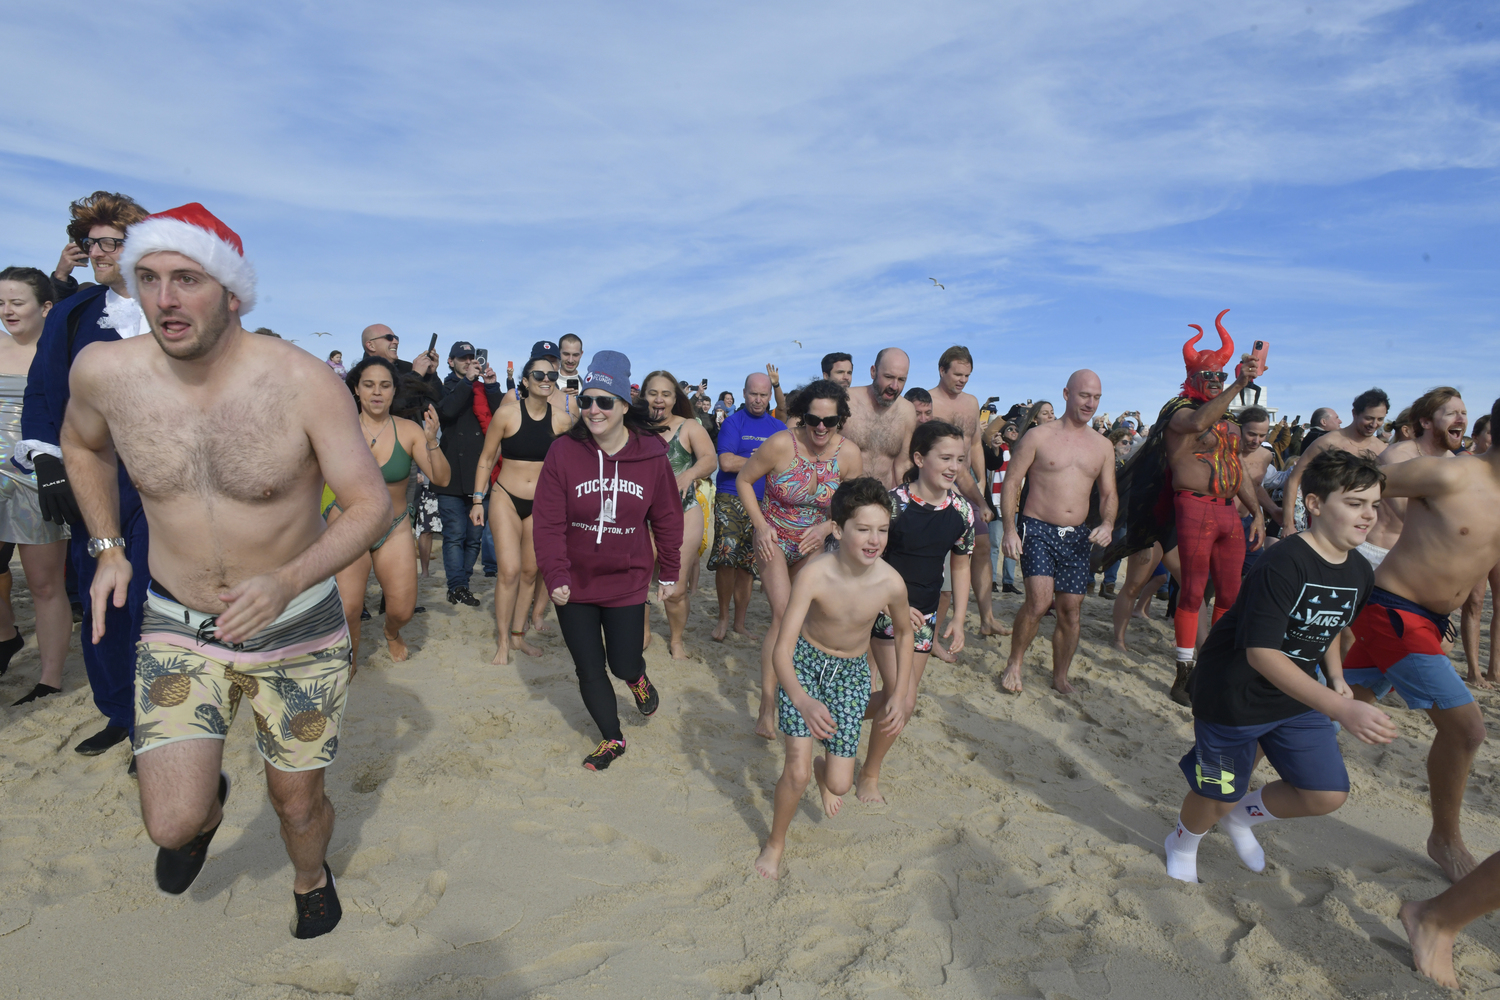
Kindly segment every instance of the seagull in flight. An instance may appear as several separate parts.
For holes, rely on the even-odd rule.
[[[933,282],[934,285],[940,289],[945,290],[945,286],[942,284],[936,281],[936,279],[930,277],[929,280]]]
[[[801,350],[802,346],[800,340],[795,340],[795,339],[791,342],[795,343]]]
[[[316,336],[328,336],[332,333],[325,332],[314,332],[313,335]]]

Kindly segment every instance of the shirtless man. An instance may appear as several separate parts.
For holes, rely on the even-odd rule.
[[[1240,433],[1240,459],[1243,479],[1253,488],[1261,513],[1279,521],[1281,511],[1261,484],[1274,457],[1273,451],[1264,445],[1270,430],[1269,412],[1258,406],[1248,406],[1237,417]],[[1236,496],[1237,511],[1247,533],[1253,524],[1253,511],[1245,506],[1243,499]],[[1260,551],[1247,552],[1243,566],[1246,573],[1264,551],[1263,546]]]
[[[1409,410],[1410,422],[1415,434],[1412,439],[1394,441],[1380,452],[1378,460],[1383,467],[1422,457],[1452,457],[1462,446],[1463,433],[1467,425],[1467,411],[1458,390],[1445,386],[1431,389],[1416,401]],[[1380,506],[1376,525],[1360,549],[1376,570],[1401,535],[1408,502],[1401,497],[1387,495]],[[1286,497],[1295,496],[1288,490]]]
[[[822,378],[838,383],[847,390],[852,383],[853,371],[852,358],[848,353],[834,352],[824,356],[821,363]]]
[[[899,484],[910,460],[908,456],[910,437],[916,425],[916,412],[911,402],[901,397],[909,371],[909,357],[900,348],[883,348],[871,368],[872,385],[849,388],[851,416],[842,433],[859,446],[864,459],[864,474],[878,478],[891,490]]]
[[[225,736],[242,699],[253,709],[268,789],[295,872],[296,938],[331,932],[342,913],[325,855],[335,818],[321,770],[334,760],[350,669],[350,641],[333,575],[371,545],[390,524],[391,500],[359,426],[351,393],[321,360],[281,340],[248,334],[239,319],[254,304],[254,272],[244,258],[239,238],[200,205],[190,204],[133,225],[121,264],[153,336],[90,345],[80,353],[71,373],[72,395],[61,436],[64,457],[98,560],[90,599],[122,606],[132,578],[131,564],[120,546],[117,455],[133,473],[152,534],[149,558],[151,580],[137,654],[135,740],[143,820],[158,850],[155,879],[163,893],[185,893],[202,869],[211,839],[222,821],[230,782],[220,770]],[[344,515],[326,529],[318,505],[325,481],[340,498]],[[97,616],[91,639],[98,643],[106,620]]]
[[[1311,459],[1323,451],[1332,448],[1358,453],[1365,453],[1378,458],[1387,446],[1377,435],[1383,426],[1389,410],[1389,397],[1380,388],[1372,388],[1358,395],[1353,401],[1351,425],[1325,432],[1310,444],[1305,446],[1284,485],[1284,496],[1295,502],[1300,486],[1302,471]],[[1378,565],[1378,557],[1369,549],[1371,542],[1367,541],[1359,549],[1373,565]],[[1289,537],[1299,530],[1293,517],[1284,525],[1282,537]],[[1321,410],[1313,415],[1315,426],[1319,417]],[[1378,531],[1372,530],[1369,537],[1374,538]]]
[[[956,345],[944,351],[939,360],[939,383],[930,390],[933,418],[951,423],[963,430],[965,451],[969,457],[968,468],[961,471],[954,485],[973,506],[982,521],[976,532],[975,548],[970,561],[970,579],[980,620],[980,632],[986,636],[1009,634],[1009,629],[995,622],[992,604],[993,567],[991,561],[988,531],[985,525],[994,518],[984,497],[984,487],[976,476],[985,469],[984,452],[979,436],[980,416],[979,400],[965,390],[974,368],[972,357],[967,347]],[[939,624],[945,613],[939,610]]]
[[[1375,573],[1375,590],[1367,606],[1350,628],[1357,639],[1345,662],[1345,677],[1357,697],[1373,702],[1394,687],[1410,708],[1426,711],[1437,729],[1427,765],[1433,823],[1426,850],[1451,881],[1457,881],[1477,866],[1460,835],[1460,810],[1470,766],[1485,736],[1485,722],[1467,686],[1460,680],[1442,644],[1451,631],[1450,615],[1500,560],[1500,521],[1494,514],[1500,503],[1500,453],[1479,458],[1452,461],[1426,456],[1386,466],[1385,503],[1396,497],[1407,501],[1401,534]],[[1430,415],[1419,421],[1423,436],[1452,443],[1454,427],[1461,441],[1462,425],[1450,423],[1444,436]],[[1414,407],[1414,414],[1431,412],[1430,406]],[[1500,400],[1496,400],[1491,415],[1500,414]]]
[[[1021,662],[1037,631],[1037,624],[1055,600],[1056,626],[1053,638],[1053,688],[1064,695],[1074,692],[1066,677],[1079,640],[1081,604],[1090,575],[1091,545],[1109,545],[1118,503],[1114,472],[1113,449],[1108,439],[1094,431],[1090,423],[1103,394],[1099,377],[1090,370],[1074,371],[1063,392],[1066,405],[1063,419],[1037,425],[1021,437],[1008,466],[1002,494],[1003,552],[1006,557],[1020,560],[1025,585],[1025,601],[1016,613],[1010,653],[1001,686],[1018,694],[1022,689]],[[1084,529],[1094,483],[1098,483],[1102,523],[1088,533]],[[1030,487],[1022,523],[1025,529],[1024,545],[1016,519],[1021,486],[1029,477]]]
[[[1180,704],[1190,704],[1187,685],[1193,665],[1199,626],[1199,614],[1210,575],[1215,589],[1212,622],[1216,622],[1229,610],[1238,594],[1248,540],[1233,506],[1236,498],[1253,514],[1248,549],[1259,549],[1264,536],[1264,516],[1253,484],[1242,474],[1238,425],[1227,417],[1228,406],[1260,372],[1259,363],[1248,355],[1242,357],[1239,377],[1226,389],[1227,375],[1222,369],[1234,352],[1234,343],[1221,323],[1225,310],[1215,320],[1222,346],[1213,352],[1194,349],[1203,331],[1183,345],[1187,376],[1182,388],[1185,402],[1170,415],[1165,435],[1166,456],[1170,467],[1181,579],[1181,587],[1174,619],[1177,673],[1170,696]]]

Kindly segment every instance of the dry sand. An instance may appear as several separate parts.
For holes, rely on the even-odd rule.
[[[578,766],[596,741],[560,638],[543,636],[544,657],[493,668],[493,612],[447,605],[437,577],[421,589],[428,611],[405,630],[414,655],[396,666],[382,649],[378,619],[363,626],[367,661],[355,681],[329,792],[339,814],[330,854],[347,915],[335,934],[310,942],[291,939],[291,873],[264,790],[249,714],[234,723],[225,757],[236,788],[201,880],[183,899],[158,896],[124,746],[91,760],[71,748],[99,726],[76,651],[70,656],[65,693],[24,709],[0,708],[0,997],[276,998],[339,993],[363,998],[532,997],[1001,997],[1092,998],[1434,996],[1443,993],[1414,974],[1396,916],[1400,900],[1429,896],[1446,885],[1423,851],[1428,824],[1424,762],[1432,730],[1424,716],[1397,709],[1402,737],[1383,749],[1341,739],[1354,783],[1350,803],[1335,816],[1260,826],[1270,864],[1261,876],[1243,869],[1222,833],[1203,841],[1198,887],[1167,878],[1160,848],[1185,788],[1175,764],[1190,742],[1190,713],[1169,702],[1170,623],[1134,623],[1135,656],[1108,649],[1108,603],[1089,597],[1072,698],[1047,689],[1050,620],[1029,656],[1024,695],[1009,697],[997,685],[1009,639],[982,641],[971,617],[970,644],[955,667],[931,660],[918,708],[883,772],[886,807],[849,800],[836,820],[824,819],[811,789],[791,831],[784,878],[767,882],[751,869],[768,826],[781,749],[752,735],[759,646],[738,636],[722,646],[708,639],[716,608],[711,591],[694,596],[687,662],[667,660],[663,616],[647,658],[663,707],[647,721],[618,684],[630,753],[604,774]],[[1475,855],[1500,848],[1495,749],[1486,745],[1475,764],[1464,822]],[[1459,974],[1472,989],[1500,991],[1500,932],[1485,918],[1459,940]],[[36,680],[36,652],[29,644],[0,685],[6,707]],[[18,580],[17,608],[29,633],[29,603]],[[767,609],[757,593],[751,626],[764,628]],[[1479,699],[1492,720],[1499,695]]]

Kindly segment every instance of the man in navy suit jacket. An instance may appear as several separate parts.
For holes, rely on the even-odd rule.
[[[96,706],[108,720],[106,727],[74,748],[84,755],[98,755],[128,737],[133,730],[134,704],[135,644],[139,640],[146,587],[149,581],[147,526],[138,494],[124,465],[120,464],[118,480],[125,550],[136,573],[124,608],[92,608],[89,593],[96,562],[88,553],[89,538],[61,461],[59,433],[69,398],[69,372],[75,356],[88,344],[150,333],[142,313],[128,293],[118,263],[129,225],[146,217],[146,211],[128,197],[100,191],[71,205],[70,238],[88,253],[97,283],[60,302],[48,315],[29,374],[22,415],[22,438],[13,460],[20,466],[36,468],[43,516],[48,520],[72,526],[70,553],[76,570],[84,609],[82,651]],[[95,613],[106,614],[106,634],[98,645],[89,642]]]

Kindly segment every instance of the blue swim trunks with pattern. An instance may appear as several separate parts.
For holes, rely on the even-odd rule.
[[[816,648],[800,635],[793,654],[793,665],[798,682],[810,697],[823,703],[831,714],[837,730],[831,737],[820,741],[831,756],[852,758],[857,755],[862,723],[871,694],[871,680],[867,654],[851,658],[841,658]],[[785,690],[778,685],[777,695],[779,728],[786,736],[812,738],[812,734],[800,712],[794,707]]]

